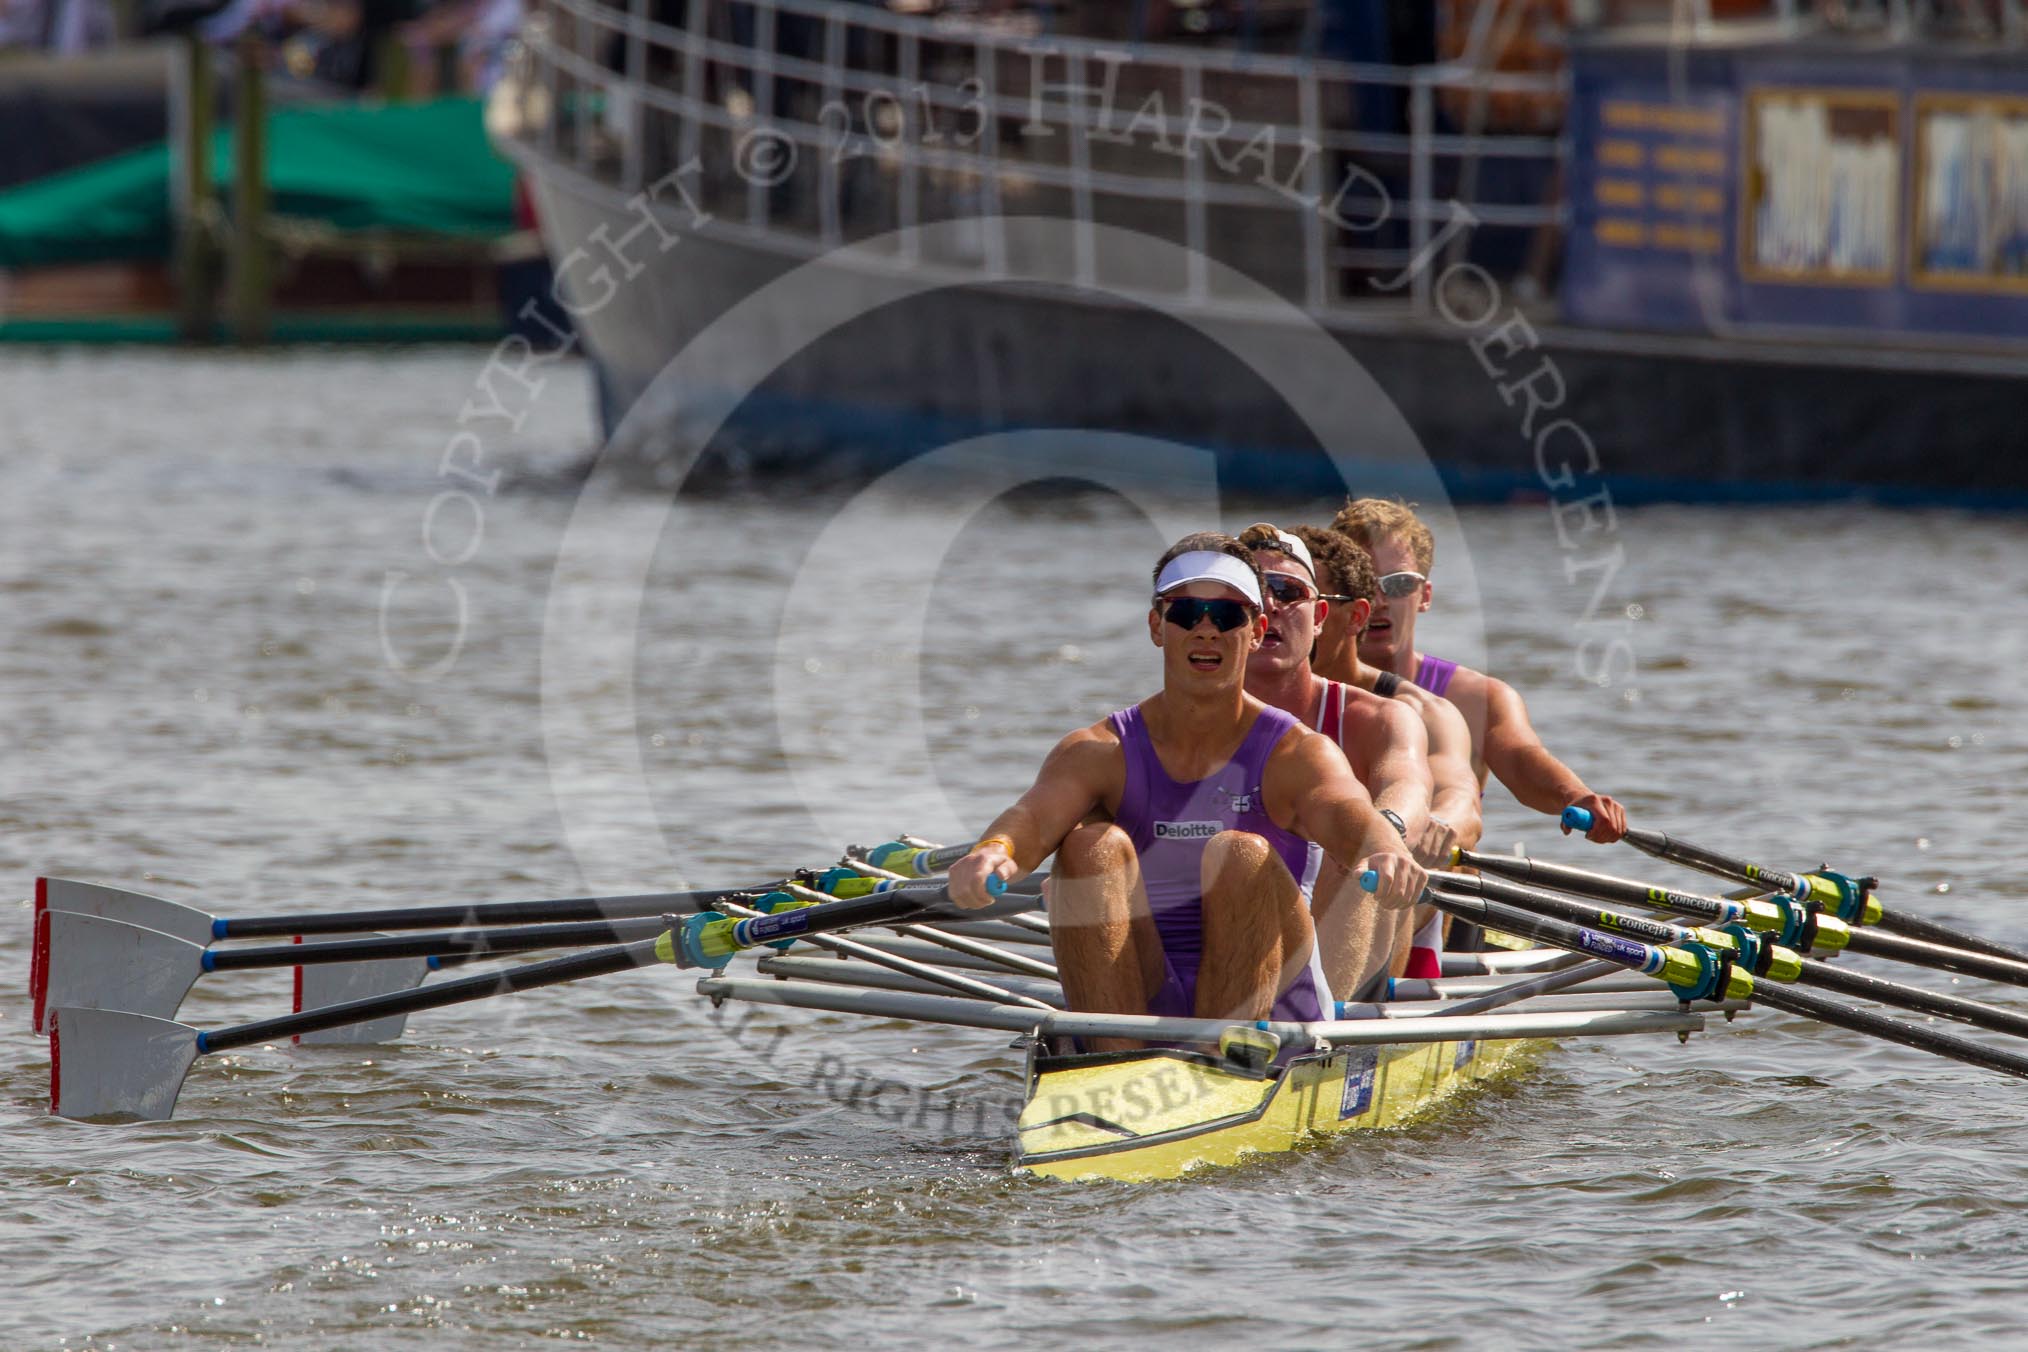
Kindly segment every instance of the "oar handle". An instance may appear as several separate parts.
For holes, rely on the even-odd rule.
[[[1588,833],[1594,824],[1594,815],[1590,810],[1574,805],[1565,807],[1561,815],[1561,824],[1569,830],[1580,833]]]
[[[1379,876],[1376,870],[1368,869],[1359,874],[1358,879],[1359,886],[1366,892],[1371,893],[1377,892],[1379,884]]]
[[[943,847],[912,846],[904,842],[894,841],[874,846],[864,852],[862,857],[872,866],[913,879],[929,878],[948,871],[950,867],[968,855],[974,847],[973,843]]]
[[[672,930],[672,955],[667,960],[686,967],[723,968],[735,953],[769,944],[783,949],[798,938],[861,926],[886,925],[947,914],[980,920],[1035,908],[1038,898],[1022,892],[1008,897],[1008,884],[996,875],[987,876],[984,889],[997,900],[988,906],[968,909],[958,907],[945,884],[901,886],[871,896],[812,905],[789,905],[761,914],[736,919],[708,911],[683,918]]]

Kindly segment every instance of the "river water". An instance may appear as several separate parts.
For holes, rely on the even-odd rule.
[[[372,1048],[263,1047],[199,1059],[171,1123],[107,1127],[47,1116],[48,1048],[29,1033],[27,901],[36,874],[97,879],[227,914],[751,883],[902,829],[952,839],[1013,797],[1056,736],[1152,688],[1143,577],[1176,508],[1031,492],[989,503],[895,492],[839,501],[678,501],[576,493],[561,473],[590,435],[585,374],[560,366],[542,391],[442,462],[484,354],[455,351],[261,356],[9,353],[0,384],[0,877],[20,910],[0,931],[6,1170],[0,1176],[0,1347],[693,1345],[1231,1346],[1980,1346],[2028,1343],[2018,1294],[2028,1279],[2028,1091],[2019,1083],[1767,1012],[1695,1039],[1564,1044],[1526,1079],[1461,1100],[1426,1121],[1175,1184],[1061,1186],[1003,1172],[1019,1067],[1003,1036],[811,1014],[715,1014],[668,968],[417,1015],[400,1042]],[[1466,511],[1442,533],[1427,648],[1489,659],[1526,693],[1549,744],[1644,822],[1776,863],[1878,872],[1889,900],[2024,942],[2028,526],[2009,517],[1644,509],[1565,543],[1549,504]],[[1571,842],[1494,790],[1488,843],[1668,882],[1697,881],[1633,853]],[[287,973],[207,976],[178,1017],[210,1028],[288,1009]],[[1583,679],[1617,639],[1605,685]]]

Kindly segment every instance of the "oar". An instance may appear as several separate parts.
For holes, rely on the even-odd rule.
[[[1803,875],[1772,869],[1655,831],[1629,828],[1622,839],[1653,857],[1828,907],[1834,915],[1850,924],[1871,926],[1936,943],[2028,964],[2028,950],[1994,941],[1904,911],[1888,911],[1873,894],[1878,879],[1849,877],[1825,868]],[[1574,805],[1563,810],[1561,822],[1575,832],[1590,829],[1592,813]]]
[[[284,967],[302,968],[372,963],[341,985],[349,997],[391,993],[416,986],[432,971],[480,959],[552,948],[585,947],[650,938],[667,926],[660,916],[495,928],[470,928],[299,944],[217,949],[162,931],[101,916],[52,909],[38,918],[40,963],[30,985],[34,1030],[47,1032],[46,1010],[60,1006],[117,1010],[171,1019],[196,981],[206,973]],[[822,902],[827,894],[786,883],[784,889],[742,899],[755,910],[770,912]],[[854,895],[875,895],[904,885],[833,871],[812,877],[812,881]],[[706,899],[719,908],[736,904],[726,894],[671,894],[693,904]]]
[[[1655,946],[1606,931],[1538,915],[1516,907],[1431,888],[1424,897],[1453,916],[1573,951],[1597,956],[1666,982],[1686,1001],[1705,999],[1748,999],[1854,1031],[1864,1032],[1943,1057],[2028,1079],[2028,1057],[1848,1005],[1797,989],[1758,983],[1728,959],[1700,945]]]
[[[768,909],[791,900],[777,890],[790,882],[759,887],[340,912],[233,917],[216,916],[145,894],[58,879],[39,879],[29,986],[33,1029],[47,1032],[46,1011],[56,1006],[110,1008],[170,1018],[202,972],[257,967],[434,957],[432,969],[485,955],[613,942],[621,936],[596,926],[742,902]],[[235,958],[206,946],[215,939],[425,930],[441,926],[525,925],[513,939],[428,936],[414,945],[368,940],[356,949],[319,948],[320,956],[294,956],[286,962],[267,957]],[[823,892],[846,897],[877,894],[897,884],[834,869],[798,875]],[[413,967],[367,989],[380,994],[414,985],[426,972]],[[534,930],[542,922],[593,926],[572,935],[551,929],[558,942],[543,942]],[[1024,879],[1013,890],[1029,894],[1041,884]]]
[[[80,910],[195,938],[194,928],[211,940],[267,938],[383,931],[429,930],[450,927],[582,922],[636,918],[707,909],[724,899],[735,901],[769,892],[797,875],[748,886],[598,897],[580,897],[504,902],[461,903],[385,909],[286,913],[233,917],[213,915],[155,897],[61,879],[38,879],[37,913],[50,909]],[[878,880],[842,876],[837,895],[858,895],[878,889]],[[169,924],[162,907],[202,920],[194,927],[187,918]],[[90,895],[88,904],[68,904],[71,888]],[[132,901],[136,915],[121,914],[122,902]]]
[[[1668,922],[1604,911],[1580,901],[1484,876],[1432,873],[1432,883],[1454,892],[1465,892],[1580,924],[1595,925],[1657,945],[1699,944],[1731,954],[1733,961],[1761,979],[1756,988],[1765,991],[1767,980],[1817,987],[1947,1018],[2014,1036],[2028,1036],[2028,1014],[1838,968],[1802,955],[1737,922],[1721,928],[1691,928]]]
[[[51,1012],[51,1111],[65,1117],[169,1118],[190,1067],[199,1056],[396,1015],[402,1015],[661,963],[689,967],[722,968],[737,951],[767,944],[785,946],[799,936],[946,912],[983,917],[1035,906],[1035,897],[1015,894],[977,912],[957,911],[943,887],[926,887],[739,919],[713,914],[670,916],[656,937],[439,984],[208,1031],[172,1021],[122,1011],[60,1007]]]
[[[1854,929],[1808,904],[1786,896],[1722,898],[1691,894],[1529,858],[1455,850],[1454,863],[1487,873],[1613,903],[1674,912],[1718,924],[1740,923],[1800,952],[1846,951],[2028,988],[2028,964],[1873,930]]]
[[[423,930],[472,925],[512,925],[613,920],[708,908],[720,902],[765,894],[775,883],[741,888],[510,902],[476,903],[385,909],[224,917],[143,893],[66,879],[37,878],[29,986],[37,1033],[44,1031],[52,962],[58,959],[48,916],[55,912],[91,916],[149,930],[200,946],[221,939]],[[77,971],[112,965],[100,951],[71,952],[66,960]],[[97,926],[72,926],[73,937],[97,931]]]

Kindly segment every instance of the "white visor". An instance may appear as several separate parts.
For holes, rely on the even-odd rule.
[[[1260,588],[1253,569],[1232,555],[1214,551],[1193,551],[1179,555],[1163,568],[1156,582],[1157,596],[1193,582],[1214,582],[1228,586],[1242,595],[1258,610],[1262,605]]]
[[[1284,553],[1302,565],[1314,580],[1316,576],[1314,561],[1306,544],[1296,535],[1265,523],[1248,528],[1247,533],[1257,530],[1267,530],[1274,535],[1280,552]]]

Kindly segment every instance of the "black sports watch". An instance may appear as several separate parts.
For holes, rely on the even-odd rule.
[[[1378,808],[1378,813],[1392,825],[1405,841],[1408,834],[1405,822],[1401,816],[1393,810],[1385,808]]]

